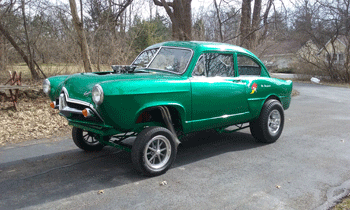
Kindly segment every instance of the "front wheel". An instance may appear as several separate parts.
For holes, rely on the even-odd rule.
[[[175,143],[175,138],[173,134],[167,129],[162,127],[146,127],[143,131],[139,133],[132,147],[132,151],[131,155],[132,157],[132,161],[136,169],[142,173],[147,176],[155,176],[160,175],[164,173],[170,168],[176,157],[177,149]]]
[[[280,102],[276,100],[268,100],[263,106],[262,111],[261,109],[260,117],[256,120],[250,122],[250,129],[253,136],[257,141],[265,143],[272,143],[276,141],[280,136],[282,132],[284,125],[284,111],[282,106]]]
[[[94,151],[99,151],[103,149],[104,145],[99,142],[97,138],[97,134],[95,134],[91,132],[82,130],[82,129],[75,127],[73,127],[72,132],[72,137],[74,142],[79,148],[89,152]]]

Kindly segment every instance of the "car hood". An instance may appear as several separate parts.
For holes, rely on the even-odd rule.
[[[181,77],[180,75],[158,72],[129,73],[121,74],[117,74],[110,72],[99,72],[95,73],[85,73],[75,74],[68,77],[64,82],[63,87],[65,87],[68,92],[69,97],[72,98],[85,101],[91,103],[92,103],[91,94],[93,87],[97,84],[105,84],[103,83],[112,84],[112,82],[116,92],[117,92],[118,86],[119,83],[123,83],[124,88],[126,83],[128,87],[129,86],[133,86],[133,84],[143,81],[155,80],[158,81],[164,80],[168,81],[174,79],[180,79]]]

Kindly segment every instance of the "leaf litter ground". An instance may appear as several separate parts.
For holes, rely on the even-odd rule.
[[[26,97],[21,97],[18,102],[18,111],[14,110],[11,102],[0,102],[0,146],[22,142],[30,140],[51,138],[54,140],[55,137],[69,135],[71,128],[66,119],[58,114],[58,110],[52,109],[49,105],[50,101],[48,97],[38,96],[37,98],[33,99]]]

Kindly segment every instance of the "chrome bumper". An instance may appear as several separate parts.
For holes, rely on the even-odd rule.
[[[94,108],[92,104],[82,101],[70,98],[69,97],[67,90],[63,87],[60,95],[58,99],[58,103],[57,105],[57,99],[55,102],[54,100],[55,109],[58,109],[62,115],[67,116],[65,117],[70,117],[71,114],[76,114],[83,115],[82,110],[86,109],[88,113],[88,117],[96,116],[103,122],[104,122],[102,118]],[[79,109],[75,108],[69,106],[69,104],[73,104],[78,106],[82,108],[83,109]]]

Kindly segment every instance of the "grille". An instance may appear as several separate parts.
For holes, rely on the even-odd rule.
[[[68,98],[68,102],[66,96],[63,91],[59,96],[60,97],[55,100],[57,105],[60,111],[66,107],[76,110],[74,111],[70,111],[66,109],[65,110],[60,113],[62,113],[68,118],[74,120],[84,121],[88,122],[101,123],[103,122],[98,116],[96,112],[89,107],[89,106],[77,103],[71,102]],[[83,109],[88,108],[94,113],[94,116],[93,116],[86,118],[81,114],[80,113]],[[77,112],[78,110],[79,114]]]

